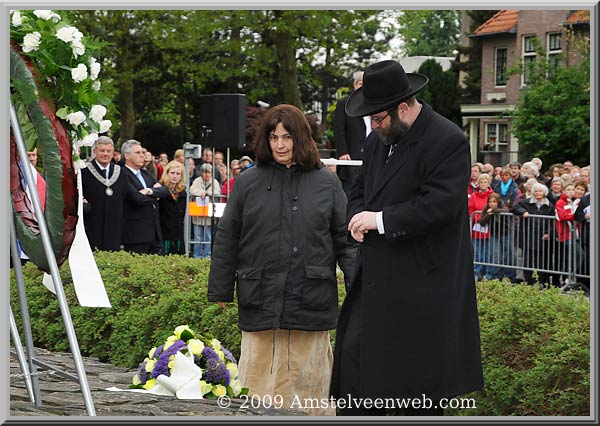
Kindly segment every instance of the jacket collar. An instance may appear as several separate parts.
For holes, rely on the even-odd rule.
[[[547,197],[546,197],[542,200],[541,205],[545,205],[549,206],[550,204],[550,203]],[[531,204],[537,204],[537,201],[534,196],[530,197],[529,202]]]
[[[426,102],[419,101],[422,105],[422,109],[404,138],[395,141],[398,145],[386,163],[386,159],[390,148],[380,143],[378,138],[374,143],[380,144],[374,152],[372,160],[376,169],[380,169],[373,178],[374,178],[373,186],[367,203],[371,201],[383,188],[386,184],[403,166],[410,155],[410,152],[419,141],[426,128],[428,123],[432,116],[432,109]],[[383,163],[383,167],[376,167]]]

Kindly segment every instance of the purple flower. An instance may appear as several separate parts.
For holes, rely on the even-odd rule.
[[[162,374],[166,376],[170,376],[170,374],[168,366],[169,360],[169,355],[165,356],[164,352],[162,355],[157,361],[151,375],[152,378],[155,378]]]
[[[163,344],[156,349],[154,353],[154,357],[155,359],[159,357],[162,352],[163,348],[164,348],[164,344]]]
[[[218,359],[210,359],[206,361],[206,369],[203,376],[204,380],[208,383],[218,384],[229,385],[230,379],[230,374],[224,363]]]
[[[205,346],[202,352],[202,356],[206,358],[207,362],[209,360],[219,360],[219,356],[218,355],[211,347],[207,346]]]
[[[223,352],[227,360],[236,364],[237,364],[237,362],[235,358],[230,351],[223,347],[221,347],[221,349]]]
[[[168,348],[160,353],[156,362],[156,364],[152,372],[151,377],[154,378],[158,377],[160,375],[170,376],[170,373],[168,365],[170,356],[175,354],[186,347],[186,343],[181,340],[177,340]],[[163,345],[159,349],[163,350]]]
[[[148,361],[144,360],[137,370],[137,375],[140,380],[140,384],[143,385],[147,382],[147,378],[148,374],[146,371],[146,366],[147,362]]]

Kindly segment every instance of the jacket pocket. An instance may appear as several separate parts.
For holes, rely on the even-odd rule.
[[[242,307],[261,307],[263,298],[262,293],[262,279],[263,267],[250,267],[237,270],[237,293],[238,305]]]
[[[305,266],[306,278],[302,299],[302,305],[305,309],[316,311],[325,310],[337,303],[337,285],[335,277],[329,266]]]

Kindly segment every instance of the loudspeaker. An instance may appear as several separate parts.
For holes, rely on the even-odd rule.
[[[246,143],[245,137],[246,121],[246,115],[245,110],[247,102],[244,94],[211,94],[207,95],[199,95],[199,120],[198,127],[201,135],[200,140],[203,147],[226,148],[243,148]]]

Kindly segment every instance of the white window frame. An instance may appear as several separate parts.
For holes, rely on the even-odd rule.
[[[507,147],[509,142],[508,122],[494,122],[490,121],[485,123],[485,141],[484,146],[491,148],[495,151],[501,151],[503,147]],[[495,134],[495,141],[491,142],[490,139],[490,131],[493,127],[493,134]],[[501,128],[505,129],[504,134],[505,141],[500,141],[501,132]]]
[[[524,35],[522,41],[522,52],[523,72],[521,76],[521,85],[526,87],[527,83],[525,80],[526,74],[527,73],[526,69],[528,65],[527,61],[532,57],[534,62],[537,54],[535,50],[535,45],[532,51],[526,51],[527,41],[531,39],[533,46],[534,44],[533,40],[537,39],[535,35]]]
[[[508,55],[508,48],[504,47],[495,47],[494,66],[494,81],[495,87],[506,87],[507,83]],[[498,52],[502,50],[505,52],[504,61],[505,61],[504,66],[504,84],[498,84]]]
[[[551,32],[547,34],[547,58],[549,67],[548,72],[548,77],[552,71],[552,66],[551,59],[553,56],[562,55],[562,43],[563,41],[562,32]],[[551,41],[552,37],[557,35],[559,36],[559,47],[554,49],[551,48]]]

